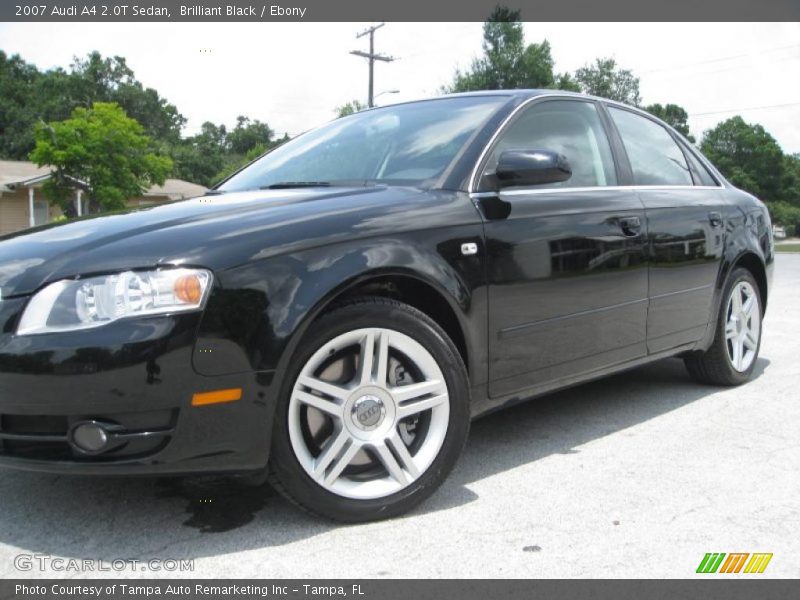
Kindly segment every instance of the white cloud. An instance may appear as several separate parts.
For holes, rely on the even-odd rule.
[[[95,49],[106,55],[124,55],[142,83],[157,89],[188,118],[187,133],[195,132],[204,120],[233,124],[240,113],[269,123],[276,131],[294,134],[332,119],[334,107],[354,98],[366,98],[367,61],[347,54],[352,49],[366,49],[366,39],[354,38],[366,25],[355,23],[287,23],[283,24],[177,23],[8,23],[0,25],[0,47],[8,53],[18,53],[39,67],[68,66],[73,55],[81,56]],[[693,114],[737,109],[733,112],[693,117],[689,121],[695,135],[739,111],[747,121],[762,123],[787,151],[800,153],[800,105],[747,111],[738,109],[800,102],[800,23],[526,23],[527,41],[551,40],[557,71],[571,71],[600,56],[611,56],[640,76],[644,102],[676,102]],[[464,67],[480,52],[481,23],[389,23],[376,34],[376,50],[399,57],[394,63],[376,65],[376,92],[399,88],[402,93],[380,97],[379,104],[434,95],[442,84],[449,81],[456,66]]]

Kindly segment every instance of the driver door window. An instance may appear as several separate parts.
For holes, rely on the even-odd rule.
[[[564,155],[572,168],[572,176],[565,181],[534,186],[542,189],[562,187],[570,188],[583,187],[612,186],[617,184],[617,179],[611,149],[595,105],[586,101],[556,100],[539,102],[523,112],[501,135],[491,155],[485,171],[488,175],[494,172],[501,153],[507,150],[551,150]]]

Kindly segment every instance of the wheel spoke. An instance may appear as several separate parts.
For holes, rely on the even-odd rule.
[[[745,334],[743,338],[743,345],[755,353],[757,346],[757,339],[755,335],[752,331],[748,330]]]
[[[446,388],[443,382],[439,380],[431,380],[402,386],[393,387],[389,390],[396,402],[401,403],[431,394],[441,394],[446,392]]]
[[[343,471],[349,464],[361,448],[361,443],[348,438],[350,443],[341,455],[336,458],[330,470],[324,476],[323,482],[326,486],[330,486],[336,481]]]
[[[328,444],[314,462],[312,476],[319,481],[323,479],[326,471],[330,465],[337,457],[347,442],[349,438],[348,434],[342,429],[330,439]]]
[[[733,363],[736,369],[740,371],[742,370],[742,368],[744,349],[742,341],[739,337],[733,341],[733,348],[734,352],[733,357]]]
[[[384,466],[391,477],[396,481],[402,485],[406,485],[409,481],[408,476],[389,448],[385,443],[376,443],[373,447],[381,462]]]
[[[334,398],[343,402],[348,397],[349,391],[339,386],[319,379],[315,377],[305,376],[301,375],[298,379],[298,384],[310,389]]]
[[[392,436],[386,442],[391,445],[402,466],[414,480],[420,476],[420,472],[415,462],[414,458],[410,453],[407,447],[403,441],[399,433],[395,430]]]
[[[375,334],[370,331],[364,337],[361,342],[361,347],[359,355],[359,385],[363,386],[371,383],[373,375],[374,364]]]
[[[725,335],[726,339],[730,340],[735,338],[738,334],[737,333],[737,325],[736,321],[732,318],[731,320],[727,321],[725,331]]]
[[[753,310],[756,305],[756,298],[754,294],[748,297],[744,303],[742,307],[742,312],[748,317],[752,317]]]
[[[399,406],[397,410],[398,419],[402,419],[436,407],[444,403],[448,400],[448,394],[445,393],[421,399],[415,399]]]
[[[331,416],[341,419],[342,415],[342,404],[335,401],[328,400],[322,397],[302,391],[295,391],[295,397],[302,403],[315,408]]]
[[[377,366],[375,377],[375,384],[382,387],[385,387],[387,383],[387,376],[389,361],[389,333],[385,331],[379,335],[377,350],[378,350],[376,358],[375,359]]]
[[[358,379],[361,386],[373,384],[373,385],[386,386],[389,357],[389,335],[387,331],[376,333],[368,332],[361,341],[361,349],[359,355],[359,372]]]
[[[742,307],[742,291],[741,286],[736,286],[733,291],[731,298],[732,306],[733,310],[733,314],[740,314]]]

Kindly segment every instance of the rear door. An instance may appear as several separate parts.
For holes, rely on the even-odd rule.
[[[711,304],[724,246],[726,208],[720,186],[689,148],[660,123],[635,112],[614,106],[606,106],[624,145],[636,188],[645,208],[648,225],[648,247],[650,263],[649,290],[650,303],[647,320],[647,345],[650,354],[698,341],[705,333],[711,313]]]
[[[481,192],[476,193],[484,214],[487,246],[490,314],[490,397],[505,396],[646,355],[647,273],[645,213],[635,189],[620,186],[602,115],[594,102],[575,99],[540,99],[528,107],[500,134],[483,170],[482,185],[488,188],[501,151],[543,149],[560,152],[569,160],[573,173],[570,179],[560,183]]]

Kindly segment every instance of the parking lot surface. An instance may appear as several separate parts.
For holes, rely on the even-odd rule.
[[[469,444],[454,474],[430,500],[406,517],[367,525],[343,526],[302,514],[267,487],[246,488],[225,479],[175,480],[70,477],[0,470],[0,577],[109,577],[115,573],[74,568],[86,558],[98,568],[110,568],[116,559],[194,559],[193,571],[171,572],[125,568],[118,573],[125,576],[340,578],[390,577],[691,577],[706,552],[768,552],[774,555],[762,577],[799,577],[800,570],[800,255],[779,255],[755,379],[742,387],[724,389],[694,384],[675,358],[541,398],[474,422]],[[79,560],[63,562],[24,558],[34,555]]]

